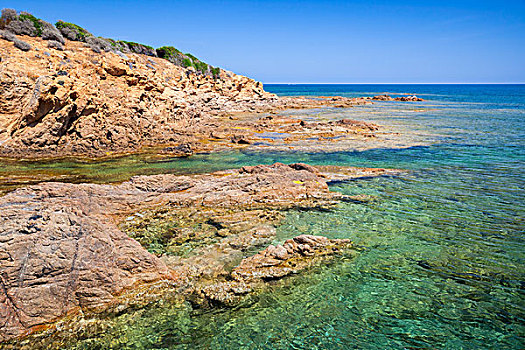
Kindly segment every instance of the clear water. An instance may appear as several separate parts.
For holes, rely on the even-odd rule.
[[[43,169],[54,167],[68,180],[80,179],[104,182],[123,180],[131,174],[165,172],[201,172],[250,164],[300,161],[317,164],[404,168],[412,170],[408,174],[333,184],[331,189],[348,194],[376,195],[379,200],[364,204],[343,203],[333,212],[291,212],[278,230],[277,242],[304,233],[324,235],[333,238],[350,238],[365,248],[356,259],[341,261],[289,280],[261,296],[253,303],[239,308],[196,313],[187,306],[161,305],[120,317],[112,330],[94,339],[79,341],[74,347],[91,348],[278,349],[525,349],[525,237],[524,233],[525,195],[525,85],[266,85],[267,90],[283,95],[341,95],[350,97],[383,93],[414,93],[426,99],[424,103],[383,103],[368,107],[321,112],[414,129],[427,145],[402,149],[377,149],[359,152],[315,153],[266,153],[251,151],[238,151],[225,154],[201,155],[182,160],[163,160],[134,157],[98,163],[4,163],[4,174],[17,171],[26,176],[43,173]]]

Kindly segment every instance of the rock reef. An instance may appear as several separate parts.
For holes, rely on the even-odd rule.
[[[286,210],[297,208],[309,209],[330,208],[340,201],[353,199],[329,190],[327,183],[335,177],[339,180],[373,175],[398,174],[398,170],[324,167],[319,169],[305,164],[287,165],[276,163],[202,175],[186,176],[165,175],[139,176],[119,185],[45,183],[13,191],[0,198],[0,274],[1,278],[0,303],[0,342],[37,332],[67,315],[97,313],[113,305],[126,305],[126,295],[158,281],[168,281],[180,294],[201,305],[232,304],[244,295],[257,290],[267,281],[278,279],[305,269],[313,264],[338,254],[352,244],[346,240],[330,240],[324,237],[300,236],[276,246],[270,245],[275,236],[275,228],[283,218]],[[265,247],[263,251],[252,256],[247,252]]]
[[[383,101],[394,101],[411,102],[424,101],[424,99],[420,98],[415,95],[407,96],[402,96],[393,98],[389,95],[385,94],[383,95],[378,95],[371,98],[372,100]]]

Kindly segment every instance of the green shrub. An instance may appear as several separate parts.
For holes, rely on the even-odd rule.
[[[17,19],[21,21],[26,20],[28,20],[32,22],[34,26],[36,31],[35,34],[37,36],[41,36],[42,32],[42,25],[40,19],[37,18],[31,14],[26,12],[22,12],[18,17]]]
[[[60,30],[60,31],[67,39],[77,41],[81,41],[85,42],[87,38],[93,35],[83,28],[75,24],[67,22],[62,21],[58,21],[55,25],[56,28]]]
[[[220,77],[220,68],[216,67],[212,67],[211,69],[211,73],[213,77],[217,79],[218,78]]]
[[[197,71],[199,71],[203,74],[206,74],[208,71],[208,64],[207,64],[203,62],[198,60],[196,62],[194,59],[194,65]]]
[[[188,58],[184,58],[186,59],[183,59],[182,63],[183,67],[187,68],[190,67],[194,67],[192,60]]]
[[[193,60],[194,62],[199,61],[196,57],[191,54],[187,53],[185,53],[185,55]]]
[[[122,41],[123,40],[119,41],[125,43],[131,48],[138,47],[144,47],[150,50],[154,50],[154,48],[150,46],[147,45],[134,42]]]
[[[165,46],[161,47],[156,50],[157,52],[158,57],[168,59],[172,57],[175,57],[181,54],[181,52],[177,49],[171,46]]]

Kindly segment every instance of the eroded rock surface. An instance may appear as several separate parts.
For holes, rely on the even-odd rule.
[[[140,176],[119,185],[45,183],[14,191],[0,198],[0,341],[30,333],[55,320],[77,311],[98,312],[113,303],[121,303],[119,296],[156,281],[167,281],[182,294],[195,294],[233,277],[232,294],[242,294],[244,290],[256,288],[263,277],[281,277],[289,274],[290,261],[296,261],[298,270],[305,268],[310,258],[336,252],[331,248],[347,245],[346,241],[331,241],[324,238],[304,236],[266,250],[250,258],[250,252],[266,247],[275,236],[275,228],[283,217],[283,210],[294,208],[312,209],[330,207],[347,197],[329,190],[327,184],[336,172],[347,179],[370,175],[371,169],[347,168],[317,168],[301,163],[289,165],[277,163],[214,173],[207,175],[184,176],[166,175]],[[376,171],[375,175],[395,172],[384,170]],[[213,292],[205,292],[213,299]]]
[[[228,281],[214,282],[199,288],[197,292],[205,301],[212,304],[231,305],[237,302],[245,295],[260,287],[264,282],[277,280],[304,270],[321,261],[332,259],[343,251],[352,247],[352,241],[345,239],[329,239],[323,236],[301,235],[285,241],[283,245],[270,246],[257,254],[242,260],[240,264],[234,268]]]
[[[316,99],[300,98],[280,98],[264,90],[260,82],[223,70],[215,77],[199,74],[193,69],[180,67],[160,58],[135,53],[121,54],[110,52],[94,53],[91,48],[80,42],[66,40],[63,51],[48,48],[46,42],[40,38],[23,36],[34,49],[26,52],[16,49],[10,41],[0,39],[0,156],[19,158],[55,157],[72,155],[94,157],[140,151],[149,147],[172,147],[171,153],[187,155],[188,149],[177,150],[180,145],[191,144],[195,150],[204,147],[202,140],[210,138],[210,133],[217,130],[216,124],[232,113],[266,111],[278,109],[314,107],[325,105],[345,107],[368,103],[365,99],[333,98]],[[248,141],[231,134],[228,141],[242,144]]]

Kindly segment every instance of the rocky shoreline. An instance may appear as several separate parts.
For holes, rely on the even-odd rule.
[[[202,307],[235,305],[247,295],[258,292],[267,283],[301,271],[353,249],[350,241],[314,236],[300,236],[276,246],[270,245],[275,236],[275,228],[289,209],[315,210],[331,208],[339,202],[361,200],[329,191],[327,182],[363,177],[399,174],[398,170],[330,167],[317,168],[301,163],[286,165],[278,163],[268,166],[247,167],[205,175],[185,176],[165,175],[139,176],[120,185],[45,183],[13,191],[0,198],[1,217],[0,222],[0,252],[2,292],[0,296],[1,341],[31,335],[37,337],[46,328],[46,337],[57,331],[55,322],[73,315],[96,315],[118,306],[121,312],[130,305],[141,304],[136,292],[162,282],[182,297]],[[264,248],[260,253],[253,255],[247,252]],[[145,299],[152,293],[142,292]]]
[[[399,174],[401,170],[378,169],[274,163],[200,175],[161,175],[137,176],[119,185],[49,182],[16,189],[0,197],[0,348],[61,348],[75,333],[86,331],[87,323],[102,332],[107,319],[164,299],[174,303],[189,303],[195,308],[233,307],[287,278],[333,260],[358,254],[351,240],[302,235],[276,243],[276,228],[290,210],[332,210],[342,201],[365,203],[374,199],[363,195],[347,196],[329,190],[328,184],[357,178]],[[421,102],[417,96],[392,97],[387,95],[357,98],[333,97],[279,97],[265,91],[261,82],[207,65],[194,57],[166,46],[155,50],[144,45],[98,38],[68,23],[60,22],[56,26],[11,10],[2,15],[1,26],[21,33],[0,32],[0,158],[39,160],[66,157],[92,159],[150,152],[165,156],[187,157],[197,153],[247,147],[267,149],[325,150],[384,147],[392,134],[373,123],[349,119],[322,120],[290,115],[284,112],[291,109],[350,108],[380,101]],[[46,25],[46,34],[25,33],[23,24],[35,29],[27,18]],[[49,37],[61,39],[50,45]],[[111,41],[114,48],[102,48]],[[190,60],[186,67],[181,60]]]
[[[94,158],[136,153],[151,148],[170,155],[181,156],[230,148],[272,142],[268,134],[278,133],[283,135],[284,142],[292,146],[299,141],[307,142],[314,136],[319,142],[332,143],[334,139],[351,142],[366,142],[378,136],[373,132],[378,126],[350,120],[328,123],[306,123],[302,120],[278,115],[283,110],[326,107],[347,108],[371,103],[375,100],[395,99],[383,96],[356,98],[332,97],[309,98],[305,97],[279,97],[264,90],[262,84],[246,77],[222,70],[215,76],[199,74],[192,69],[176,65],[167,60],[136,53],[94,52],[82,42],[66,40],[62,51],[48,48],[45,40],[37,37],[20,36],[33,48],[29,52],[16,49],[10,41],[0,39],[0,157],[34,159],[72,156],[86,158]],[[395,100],[420,101],[415,97],[402,97]]]

